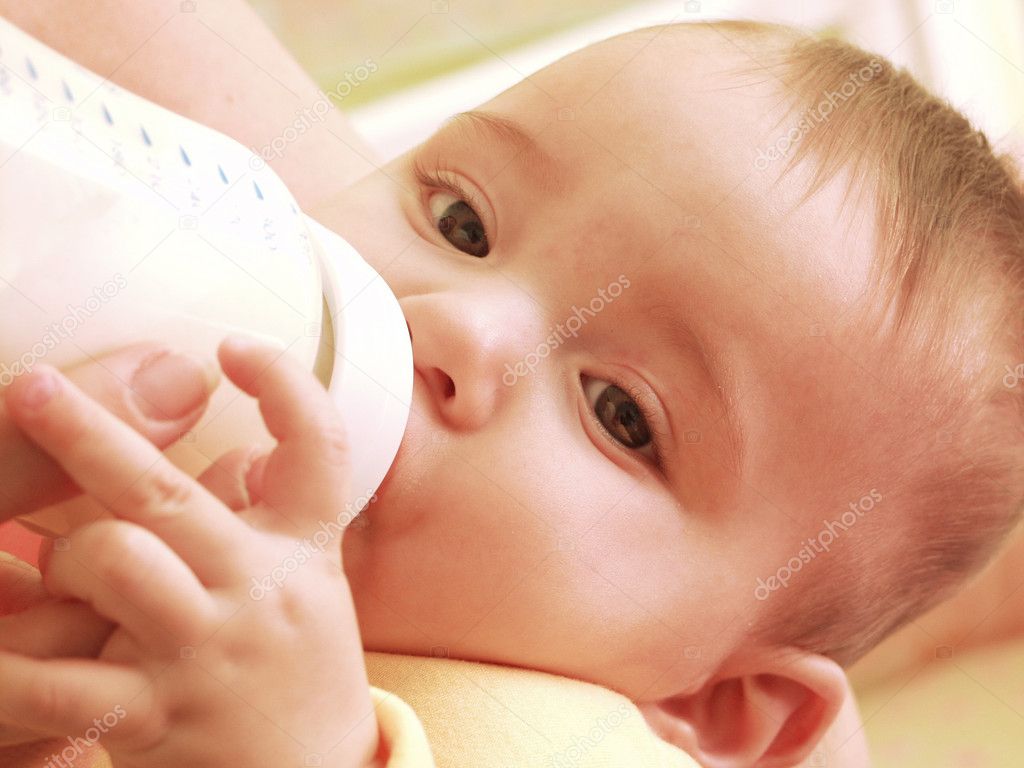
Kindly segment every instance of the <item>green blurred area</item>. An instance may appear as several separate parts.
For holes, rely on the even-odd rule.
[[[365,0],[349,3],[332,0],[251,0],[253,6],[326,93],[332,91],[369,59],[377,65],[377,71],[345,96],[346,106],[356,106],[448,72],[495,57],[501,53],[636,3],[627,0],[576,0],[564,4],[526,0],[515,3],[498,3],[481,0]]]

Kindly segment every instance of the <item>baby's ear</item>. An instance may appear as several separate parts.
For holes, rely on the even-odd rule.
[[[637,705],[652,729],[663,739],[685,751],[705,768],[790,768],[805,759],[822,738],[839,711],[849,690],[843,669],[832,660],[822,656],[788,648],[745,651],[725,661],[699,690]]]

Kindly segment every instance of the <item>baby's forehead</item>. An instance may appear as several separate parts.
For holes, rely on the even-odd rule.
[[[645,31],[595,44],[551,65],[487,105],[530,127],[532,132],[564,137],[559,152],[570,153],[581,142],[598,145],[623,165],[650,181],[653,190],[677,199],[690,194],[695,184],[719,193],[719,198],[746,182],[762,182],[766,193],[773,184],[785,184],[780,163],[770,168],[757,167],[758,149],[769,145],[790,104],[769,77],[751,72],[753,60],[714,33],[666,32],[653,38]]]
[[[836,243],[837,224],[847,224],[851,237],[873,227],[874,209],[870,195],[848,196],[849,176],[841,173],[809,200],[805,196],[817,167],[813,158],[799,167],[789,168],[784,161],[766,164],[758,159],[787,129],[775,127],[784,108],[779,98],[758,88],[730,87],[730,73],[720,73],[718,81],[680,76],[671,88],[663,78],[643,95],[626,81],[612,80],[590,100],[575,109],[574,120],[542,124],[540,139],[553,145],[553,152],[568,160],[569,171],[586,177],[582,183],[607,191],[601,201],[618,200],[618,207],[635,201],[644,218],[672,219],[670,226],[682,235],[698,235],[724,242],[745,231],[751,237],[740,247],[764,251],[768,239],[790,247],[793,258],[812,257],[815,243]],[[832,266],[846,272],[848,286],[862,286],[866,265],[834,250],[827,254]],[[523,120],[529,119],[526,105],[516,105]]]
[[[758,61],[757,44],[744,39],[741,47],[721,32],[705,31],[702,25],[676,25],[672,28],[639,31],[598,43],[549,67],[551,77],[560,82],[552,95],[578,107],[580,112],[603,112],[640,139],[661,144],[670,136],[673,142],[690,137],[706,142],[711,147],[730,145],[737,147],[755,141],[761,131],[769,129],[779,110],[788,107],[785,88],[777,77],[770,76]]]

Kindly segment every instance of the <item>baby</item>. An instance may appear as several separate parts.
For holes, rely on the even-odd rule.
[[[312,212],[369,257],[399,297],[410,326],[417,372],[414,416],[391,479],[343,547],[366,647],[414,654],[442,645],[452,656],[525,666],[593,681],[630,695],[659,733],[711,765],[731,754],[761,755],[804,732],[833,705],[839,670],[946,595],[983,563],[1018,517],[1022,493],[1021,390],[1003,387],[1001,374],[1021,356],[1024,202],[1010,170],[965,120],[883,59],[836,41],[806,40],[785,29],[738,23],[650,28],[605,41],[557,62],[473,112],[454,118],[427,142]],[[773,713],[759,728],[742,727],[759,713]]]
[[[893,631],[948,595],[984,563],[1016,521],[1024,494],[1021,389],[1002,386],[1002,375],[1021,358],[1024,269],[1024,199],[1010,167],[964,119],[881,58],[839,42],[812,40],[782,28],[740,22],[650,28],[616,37],[562,59],[472,112],[456,116],[426,142],[308,212],[351,242],[388,282],[401,302],[412,337],[416,374],[411,423],[392,471],[363,517],[344,536],[342,559],[365,649],[476,660],[544,671],[595,683],[629,696],[659,736],[708,766],[793,765],[806,757],[841,706],[846,667]]]

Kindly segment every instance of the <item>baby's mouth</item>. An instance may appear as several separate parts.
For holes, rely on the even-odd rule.
[[[412,396],[406,429],[393,461],[370,501],[355,521],[367,515],[374,516],[374,507],[380,506],[381,502],[390,503],[389,496],[392,490],[398,491],[403,478],[410,477],[408,464],[423,445],[423,438],[432,429],[437,427],[428,411],[433,405],[429,385],[424,375],[419,369],[414,367]],[[399,484],[393,489],[392,484]]]

